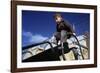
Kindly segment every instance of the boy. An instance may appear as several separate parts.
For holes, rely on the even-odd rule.
[[[57,45],[59,40],[60,40],[61,46],[61,48],[65,49],[68,51],[69,50],[67,41],[65,41],[71,37],[71,34],[68,33],[74,33],[74,32],[71,26],[70,27],[70,23],[67,21],[65,22],[61,15],[62,14],[56,13],[54,16],[54,17],[56,24],[56,28],[57,32],[53,35],[56,37],[57,43]],[[66,48],[67,48],[68,49],[66,49]]]

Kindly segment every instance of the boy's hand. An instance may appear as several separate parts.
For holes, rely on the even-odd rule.
[[[73,33],[73,35],[76,35],[76,33]]]

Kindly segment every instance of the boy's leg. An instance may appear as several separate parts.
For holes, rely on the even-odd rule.
[[[66,60],[66,58],[64,54],[65,54],[65,50],[69,49],[66,47],[68,47],[67,40],[67,32],[63,30],[61,32],[61,42],[62,54],[63,60]]]
[[[55,39],[56,37],[56,44],[58,44],[58,40],[59,41],[61,37],[60,32],[56,32],[55,34],[54,32]]]
[[[67,32],[64,30],[62,30],[61,33],[61,43],[63,43],[67,42]]]
[[[63,47],[66,51],[69,50],[67,40],[67,31],[63,30],[61,32],[61,43],[62,49]]]

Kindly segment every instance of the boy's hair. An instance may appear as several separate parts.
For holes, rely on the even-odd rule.
[[[55,20],[57,16],[60,17],[62,17],[60,13],[56,13],[54,16]]]

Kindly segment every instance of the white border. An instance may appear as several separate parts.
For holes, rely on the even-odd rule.
[[[35,67],[39,67],[54,66],[59,66],[64,65],[62,66],[67,65],[75,65],[90,64],[94,64],[94,32],[93,34],[94,30],[94,10],[92,9],[83,9],[69,8],[65,8],[51,7],[45,7],[41,6],[43,7],[37,6],[26,6],[18,5],[17,8],[17,68],[26,68]],[[91,47],[90,52],[90,59],[89,60],[85,60],[71,61],[61,61],[47,62],[36,62],[26,63],[22,63],[21,59],[22,49],[21,51],[22,47],[22,44],[21,46],[22,39],[21,41],[22,37],[21,39],[22,31],[22,17],[21,19],[22,15],[22,12],[21,14],[22,10],[26,10],[41,11],[50,11],[57,12],[55,11],[60,12],[67,12],[82,13],[90,13],[90,37],[91,35],[90,40],[90,46],[91,44],[90,49]]]

